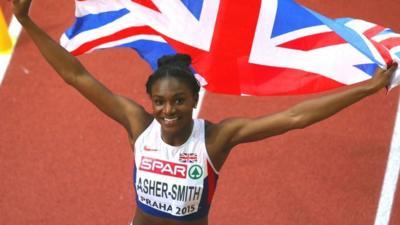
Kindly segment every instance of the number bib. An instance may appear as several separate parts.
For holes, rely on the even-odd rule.
[[[161,126],[155,119],[151,124],[138,138],[135,144],[135,154],[134,183],[136,194],[136,201],[139,208],[145,212],[154,216],[172,219],[183,220],[192,220],[201,218],[207,215],[216,186],[218,175],[210,160],[205,145],[204,120],[194,120],[194,125],[191,135],[183,145],[179,146],[172,146],[165,143],[161,137]]]

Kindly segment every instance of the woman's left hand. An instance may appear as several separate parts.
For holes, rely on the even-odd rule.
[[[393,63],[389,68],[385,70],[380,68],[377,68],[374,75],[371,79],[369,83],[372,87],[374,91],[377,91],[384,87],[386,87],[389,85],[393,74],[396,70],[398,66],[398,64],[397,63]]]

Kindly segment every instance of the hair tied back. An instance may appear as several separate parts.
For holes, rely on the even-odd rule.
[[[158,68],[163,67],[171,66],[174,67],[179,67],[187,69],[191,65],[192,61],[191,57],[189,55],[185,54],[177,54],[173,55],[166,55],[158,59],[157,64],[158,64]]]

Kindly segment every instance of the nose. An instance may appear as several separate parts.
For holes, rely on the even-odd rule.
[[[175,109],[174,105],[170,103],[166,103],[163,109],[164,114],[167,115],[173,115],[175,113]]]

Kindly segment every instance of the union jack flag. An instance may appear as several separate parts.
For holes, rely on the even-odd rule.
[[[180,153],[179,157],[179,161],[183,163],[193,163],[197,162],[197,154],[195,153]]]
[[[64,33],[61,39],[61,44],[75,55],[79,55],[99,49],[118,47],[127,47],[135,49],[155,70],[159,56],[178,52],[191,54],[193,61],[193,69],[206,90],[219,93],[242,95],[280,95],[313,93],[359,82],[370,78],[377,66],[385,68],[394,61],[400,62],[400,36],[389,29],[361,20],[346,18],[331,20],[291,0],[131,0],[76,0],[76,23]],[[393,85],[400,83],[400,69],[393,80]]]

